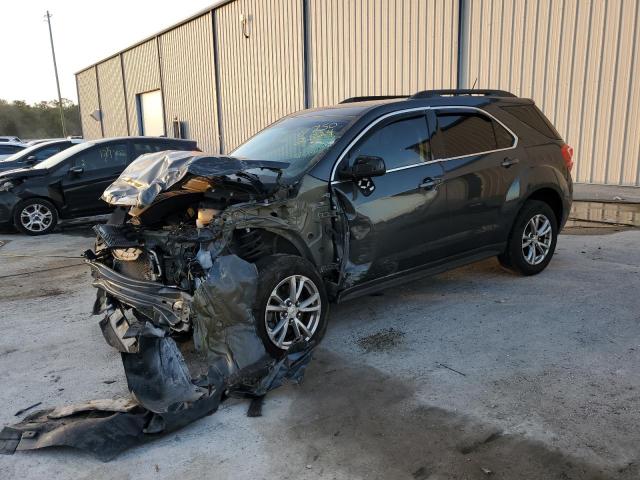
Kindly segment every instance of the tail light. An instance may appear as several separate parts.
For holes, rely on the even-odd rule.
[[[574,164],[573,159],[574,150],[573,147],[569,146],[568,144],[564,144],[561,148],[561,152],[566,166],[569,171],[571,171]]]

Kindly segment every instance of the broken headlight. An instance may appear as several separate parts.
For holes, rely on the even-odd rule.
[[[7,181],[0,183],[0,192],[4,192],[9,191],[17,185],[15,182],[11,181]]]

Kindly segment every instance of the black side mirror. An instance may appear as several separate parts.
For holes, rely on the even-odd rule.
[[[69,173],[73,175],[78,175],[82,174],[84,170],[83,167],[78,166],[74,166],[69,169]]]
[[[379,176],[386,174],[386,167],[383,159],[375,156],[363,156],[356,157],[353,167],[340,171],[340,177],[344,179],[358,179]]]

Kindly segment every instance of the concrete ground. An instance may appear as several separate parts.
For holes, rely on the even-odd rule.
[[[149,444],[132,449],[108,464],[68,448],[0,455],[0,478],[157,479],[163,478],[304,479],[556,479],[640,479],[640,231],[628,230],[604,235],[562,235],[551,267],[536,277],[522,278],[503,272],[494,259],[333,307],[328,331],[300,386],[285,386],[268,394],[261,418],[247,418],[248,401],[230,400],[216,413]],[[0,234],[0,315],[0,424],[16,423],[15,411],[41,401],[41,408],[86,400],[128,395],[119,355],[104,342],[95,318],[89,314],[94,296],[88,270],[76,256],[93,243],[88,228],[78,227],[43,238],[29,238],[15,234]]]

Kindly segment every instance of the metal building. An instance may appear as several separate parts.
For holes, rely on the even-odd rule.
[[[76,77],[84,137],[89,138],[139,134],[177,136],[196,139],[203,151],[228,152],[270,122],[299,109],[334,104],[350,96],[406,94],[430,88],[500,88],[535,100],[576,152],[574,178],[579,182],[618,185],[640,185],[640,0],[221,0],[208,9],[77,73]]]

